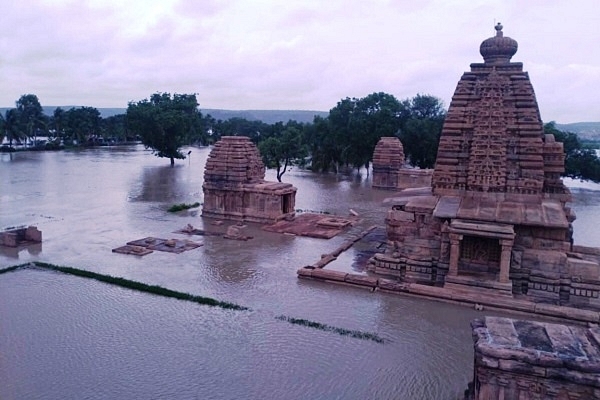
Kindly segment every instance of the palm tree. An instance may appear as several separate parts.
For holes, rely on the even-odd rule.
[[[7,110],[2,118],[0,123],[2,127],[3,136],[7,138],[9,142],[9,146],[12,147],[13,140],[20,144],[22,139],[26,138],[25,132],[21,128],[19,111],[14,108]]]

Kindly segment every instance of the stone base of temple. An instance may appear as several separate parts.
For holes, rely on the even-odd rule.
[[[512,290],[512,283],[502,283],[495,280],[472,276],[464,276],[460,275],[456,276],[451,276],[447,275],[445,279],[444,288],[466,294],[471,294],[497,296],[513,297]]]

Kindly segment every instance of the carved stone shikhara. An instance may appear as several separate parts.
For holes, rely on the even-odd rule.
[[[521,63],[509,61],[518,48],[516,41],[502,35],[502,26],[498,24],[496,36],[483,41],[480,50],[485,62],[471,64],[471,69],[460,78],[451,102],[442,131],[430,188],[403,191],[393,200],[386,219],[387,233],[390,243],[385,254],[377,254],[371,259],[370,269],[377,273],[397,277],[400,281],[439,286],[462,293],[489,294],[590,309],[600,309],[600,251],[572,244],[572,224],[575,216],[566,204],[572,197],[559,176],[564,170],[564,155],[562,143],[555,142],[553,135],[545,135],[535,95],[528,74]]]
[[[403,145],[397,137],[382,137],[378,142],[374,150],[373,157],[373,181],[372,185],[374,188],[395,190],[410,187],[429,186],[431,182],[432,169],[422,169],[408,168],[404,165],[405,161],[403,149]]]
[[[257,148],[248,137],[240,136],[224,136],[214,146],[206,163],[203,188],[204,200],[202,215],[214,218],[267,223],[294,216],[296,188],[292,184],[265,181],[265,168]]]

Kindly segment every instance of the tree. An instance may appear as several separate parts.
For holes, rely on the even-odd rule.
[[[107,140],[110,142],[122,142],[127,140],[127,135],[125,123],[125,114],[118,114],[106,118],[102,118],[100,122],[100,126],[102,134],[103,139]]]
[[[263,135],[270,130],[269,124],[256,120],[251,121],[244,118],[235,117],[224,121],[219,120],[212,125],[213,134],[216,140],[219,140],[221,136],[245,136],[250,138],[254,144],[258,144],[263,139]]]
[[[35,144],[35,138],[40,130],[46,130],[46,117],[43,113],[42,107],[36,95],[32,94],[24,94],[16,102],[16,107],[19,112],[19,116],[22,130],[27,138],[32,138]]]
[[[145,147],[151,149],[156,156],[170,159],[171,166],[174,166],[174,159],[186,159],[179,149],[188,142],[191,129],[198,124],[198,120],[201,116],[198,110],[199,105],[194,94],[176,94],[172,96],[168,93],[155,93],[149,99],[145,99],[138,102],[129,102],[126,114],[127,128],[135,135],[139,135]]]
[[[276,168],[277,172],[277,179],[280,183],[283,175],[289,166],[293,165],[295,161],[306,156],[306,152],[302,142],[302,135],[300,130],[291,123],[288,123],[288,125],[280,134],[269,137],[259,143],[258,147],[264,163],[267,168]]]
[[[78,108],[72,108],[64,112],[64,117],[63,126],[65,137],[72,142],[76,141],[78,145],[93,143],[100,133],[100,128],[101,120],[100,113],[95,107],[80,107]]]
[[[396,135],[400,127],[401,117],[404,111],[400,102],[392,95],[382,92],[377,93],[373,93],[363,98],[359,99],[356,103],[355,115],[353,119],[354,124],[350,141],[351,150],[348,161],[353,167],[358,169],[363,166],[367,167],[372,160],[373,153],[376,145],[381,137]]]
[[[315,127],[308,130],[311,138],[311,147],[313,159],[313,167],[322,170],[328,170],[333,167],[337,171],[340,166],[350,166],[357,169],[368,166],[371,161],[375,146],[382,136],[395,136],[401,126],[402,116],[406,113],[403,105],[392,95],[378,91],[363,98],[344,98],[331,110],[325,124],[320,120],[315,119]]]
[[[3,136],[8,139],[10,148],[12,146],[14,140],[19,143],[26,138],[26,134],[22,129],[21,118],[19,110],[15,108],[6,110],[4,117],[0,113],[0,126]]]
[[[57,107],[54,111],[52,116],[50,119],[50,125],[53,131],[53,136],[57,138],[63,138],[64,136],[65,115],[65,111],[61,107]]]
[[[404,152],[409,164],[415,166],[422,168],[432,168],[435,163],[439,141],[446,113],[441,100],[433,96],[418,94],[411,99],[407,99],[402,102],[404,110],[401,119],[401,127],[398,136],[403,144]]]

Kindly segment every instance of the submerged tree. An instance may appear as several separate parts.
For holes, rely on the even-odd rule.
[[[146,148],[150,148],[156,156],[170,159],[171,166],[174,166],[174,159],[185,159],[185,155],[179,149],[188,142],[190,134],[194,128],[200,125],[199,120],[201,116],[198,110],[198,103],[195,94],[176,94],[172,96],[168,93],[155,93],[148,99],[129,103],[126,114],[127,129],[134,135],[139,135]]]
[[[33,94],[24,94],[16,102],[16,108],[18,111],[21,127],[20,131],[24,132],[26,137],[35,141],[38,132],[46,130],[47,120],[37,96]]]
[[[6,110],[4,117],[0,113],[0,131],[2,136],[8,140],[10,148],[12,146],[14,140],[18,143],[21,143],[21,140],[25,139],[26,137],[25,131],[21,129],[22,127],[20,113],[18,109],[14,108]]]
[[[267,168],[275,168],[277,171],[277,179],[280,183],[283,175],[289,166],[293,165],[297,160],[306,156],[305,148],[302,143],[302,132],[296,127],[288,123],[285,129],[278,134],[271,136],[260,142],[258,146],[264,163]]]
[[[403,144],[405,154],[410,165],[416,166],[422,168],[433,168],[436,160],[439,141],[446,113],[443,103],[440,99],[430,95],[418,94],[411,99],[404,100],[402,104],[404,109],[401,126],[398,136]]]

